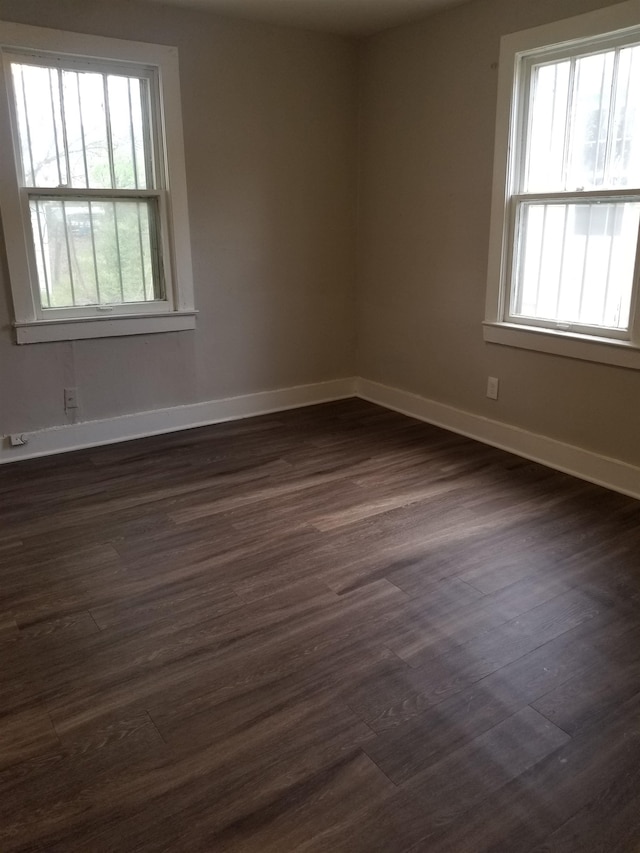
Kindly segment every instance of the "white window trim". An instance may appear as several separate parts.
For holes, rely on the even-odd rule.
[[[632,307],[631,341],[508,322],[507,317],[508,280],[513,238],[508,207],[516,164],[517,111],[516,100],[520,91],[519,71],[528,54],[556,50],[560,45],[635,30],[640,40],[640,0],[630,0],[624,3],[561,21],[505,36],[501,40],[498,86],[494,165],[485,320],[483,326],[484,340],[488,342],[640,370],[640,297]]]
[[[167,285],[171,290],[162,306],[141,305],[135,310],[114,306],[102,316],[71,316],[63,309],[44,318],[39,317],[31,286],[32,274],[29,262],[31,235],[25,232],[24,218],[21,214],[17,164],[12,156],[0,157],[0,201],[13,301],[17,344],[186,330],[195,328],[196,313],[194,301],[178,59],[177,47],[129,41],[41,28],[0,21],[0,50],[3,54],[18,50],[34,50],[83,58],[150,66],[157,70],[161,99],[159,118],[164,169],[163,186],[168,202],[163,216],[168,250],[163,260],[168,267]],[[9,82],[5,80],[6,62],[0,62],[0,149],[8,153],[15,150],[12,133]]]

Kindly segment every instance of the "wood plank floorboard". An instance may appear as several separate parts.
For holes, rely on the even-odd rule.
[[[640,503],[465,438],[354,399],[3,466],[0,475],[0,852],[81,853],[184,851],[382,853],[640,853]]]

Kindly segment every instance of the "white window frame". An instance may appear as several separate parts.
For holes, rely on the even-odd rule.
[[[483,325],[484,341],[640,370],[640,264],[637,255],[629,333],[624,339],[614,333],[586,334],[574,329],[553,328],[508,317],[515,241],[515,213],[520,162],[523,117],[528,90],[527,79],[532,57],[547,53],[551,59],[559,50],[570,48],[577,52],[590,42],[602,46],[607,38],[640,40],[640,1],[629,0],[624,3],[573,18],[505,36],[501,40],[498,87],[494,166],[485,321]],[[566,195],[567,200],[587,200],[597,196],[606,197],[612,193],[596,191]],[[545,194],[533,193],[526,196],[533,202]]]
[[[0,203],[13,301],[16,341],[21,344],[195,329],[196,312],[194,302],[177,48],[173,47],[66,32],[0,21],[0,150],[14,153],[0,158]],[[13,107],[10,62],[21,54],[45,56],[54,64],[61,57],[75,59],[85,65],[90,62],[113,73],[114,68],[137,69],[149,77],[155,117],[154,146],[157,186],[147,194],[158,198],[165,299],[154,302],[84,308],[41,309],[38,293],[38,279],[29,214],[28,195],[21,183],[21,160]]]

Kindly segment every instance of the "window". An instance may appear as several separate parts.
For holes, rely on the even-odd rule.
[[[638,298],[640,206],[640,30],[632,2],[502,39],[488,291],[485,340],[640,368],[640,302]]]
[[[194,328],[194,317],[176,49],[0,23],[4,81],[0,106],[1,144],[15,157],[2,159],[0,197],[19,343]]]

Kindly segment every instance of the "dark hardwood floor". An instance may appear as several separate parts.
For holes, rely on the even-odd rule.
[[[0,851],[118,851],[296,851],[509,853],[640,851],[640,503],[361,401],[348,401],[6,466],[0,469]]]

